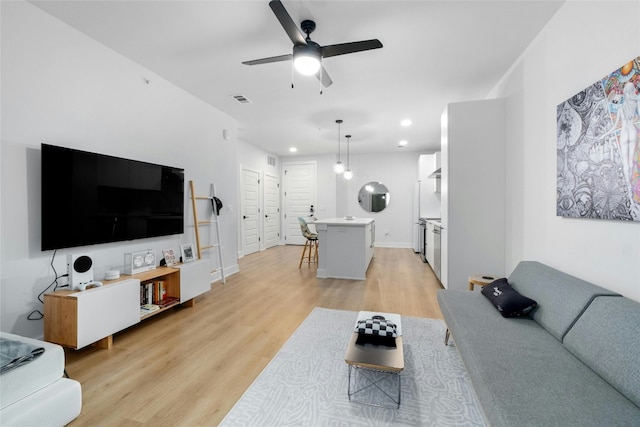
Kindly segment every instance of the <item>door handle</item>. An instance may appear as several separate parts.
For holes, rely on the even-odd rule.
[[[245,215],[243,215],[243,219],[247,219],[248,217]]]
[[[268,216],[269,215],[265,214],[265,218],[268,218]]]

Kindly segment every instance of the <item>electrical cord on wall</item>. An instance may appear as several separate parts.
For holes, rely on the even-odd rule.
[[[43,295],[54,285],[53,291],[55,291],[59,288],[66,287],[69,285],[59,285],[58,280],[59,279],[64,277],[68,277],[68,274],[58,275],[53,263],[57,252],[55,249],[50,262],[50,265],[54,273],[55,278],[38,296],[37,298],[40,303],[44,304]],[[28,320],[38,320],[43,319],[44,315],[41,311],[36,309],[30,313],[27,317]]]

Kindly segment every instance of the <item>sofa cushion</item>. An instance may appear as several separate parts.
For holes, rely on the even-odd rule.
[[[503,318],[479,292],[440,290],[438,294],[438,300],[445,320],[471,380],[489,425],[496,426],[558,426],[562,425],[597,426],[629,425],[630,420],[640,420],[640,409],[574,356],[539,324],[528,317],[512,318]]]
[[[537,306],[537,302],[522,295],[515,290],[508,282],[506,278],[500,278],[482,288],[481,293],[493,304],[503,317],[518,317],[526,315]]]
[[[535,261],[521,261],[508,278],[508,282],[519,292],[537,301],[538,306],[530,316],[556,338],[561,341],[574,322],[596,296],[603,295],[620,295],[613,292],[567,274]]]
[[[567,349],[637,405],[640,406],[640,331],[640,303],[621,297],[597,297],[565,336],[564,343]]]

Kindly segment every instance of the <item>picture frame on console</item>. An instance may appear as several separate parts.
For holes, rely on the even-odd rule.
[[[173,249],[172,248],[170,249],[166,249],[162,251],[166,266],[172,266],[176,264],[177,264],[178,260],[177,260]]]
[[[190,243],[186,244],[182,244],[180,245],[182,261],[183,263],[187,263],[191,262],[195,260],[194,251],[193,245]]]

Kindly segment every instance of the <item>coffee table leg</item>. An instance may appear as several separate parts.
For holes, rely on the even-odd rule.
[[[450,337],[450,331],[447,327],[445,337],[445,345],[448,345],[448,341]]]
[[[350,403],[351,401],[351,395],[352,397],[351,389],[351,385],[352,369],[352,365],[348,365],[348,396]]]
[[[398,378],[398,393],[397,404],[397,408],[399,409],[401,401],[401,379],[400,372],[397,372],[396,374]]]
[[[395,409],[399,409],[401,400],[401,377],[400,372],[392,372],[366,368],[353,365],[349,365],[348,384],[348,393],[349,401],[367,405],[380,407],[393,408],[392,406],[385,405],[381,403],[376,403],[359,400],[355,398],[351,398],[357,393],[359,393],[368,388],[373,387],[377,389],[391,401],[395,404]],[[389,393],[381,388],[378,384],[378,382],[382,381],[382,378],[377,379],[370,377],[366,373],[368,372],[371,374],[380,373],[386,375],[395,376],[397,385],[397,398],[394,399]],[[355,382],[352,392],[351,382],[353,376],[353,381],[357,382],[356,370],[366,381],[366,385],[358,388]],[[352,368],[354,371],[352,374]]]

